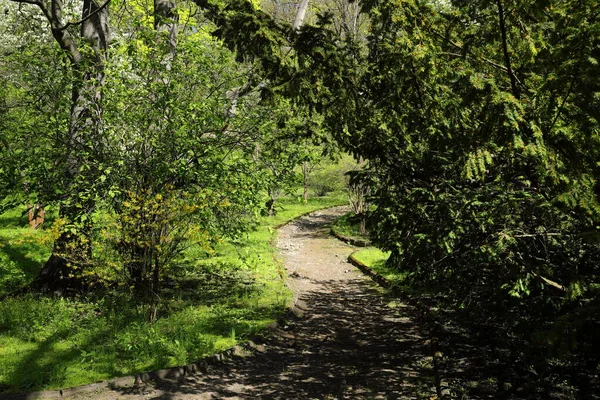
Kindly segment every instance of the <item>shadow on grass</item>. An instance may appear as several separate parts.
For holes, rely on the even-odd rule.
[[[69,332],[58,332],[38,343],[36,347],[29,351],[25,351],[26,355],[19,360],[15,368],[6,373],[4,381],[8,383],[4,390],[23,392],[33,390],[39,390],[50,385],[56,388],[65,386],[68,379],[69,369],[87,367],[83,364],[82,349],[92,350],[97,343],[104,340],[110,333],[108,329],[103,329],[95,332],[87,338],[86,342],[75,346],[62,342]],[[104,373],[108,376],[115,374],[115,370],[110,369]]]
[[[39,249],[32,249],[32,244],[24,242],[19,244],[14,244],[13,241],[0,237],[0,297],[18,289],[24,286],[35,278],[42,267],[42,261],[31,258],[30,254],[44,255],[47,251],[41,251]]]
[[[20,227],[24,227],[28,225],[28,220],[27,213],[20,215],[16,212],[11,212],[0,215],[0,226],[5,227],[13,227],[15,228]]]
[[[278,330],[260,346],[248,355],[235,357],[220,365],[214,365],[201,375],[188,376],[176,382],[163,381],[155,384],[154,388],[164,392],[147,398],[166,400],[179,398],[183,395],[222,398],[233,396],[250,399],[318,399],[431,398],[435,393],[433,375],[429,354],[429,345],[413,319],[414,310],[407,306],[391,309],[378,291],[361,279],[344,281],[319,281],[330,290],[309,292],[299,298],[306,307],[304,318],[288,317],[283,329]]]
[[[76,322],[67,324],[70,329],[51,332],[48,337],[32,342],[27,342],[25,337],[15,340],[20,334],[3,334],[8,339],[6,350],[12,350],[0,363],[0,392],[23,392],[78,385],[105,379],[184,364],[215,351],[224,350],[226,346],[232,346],[236,337],[246,337],[262,327],[281,309],[276,306],[259,309],[222,304],[217,307],[199,307],[188,301],[169,304],[161,310],[160,320],[153,324],[148,324],[145,318],[148,314],[146,309],[124,299],[98,295],[97,301],[81,302],[70,306],[75,312],[58,314],[58,319],[70,318]],[[46,331],[48,324],[54,324],[56,317],[49,317],[47,322],[42,314],[39,319],[30,323],[33,329],[37,329],[37,324],[43,324],[42,332]],[[104,310],[95,304],[104,304]],[[219,293],[226,297],[230,292]],[[194,298],[193,292],[186,297]],[[218,301],[216,293],[212,299]]]
[[[19,270],[23,272],[26,280],[30,280],[34,278],[42,267],[41,261],[35,260],[28,256],[32,251],[31,247],[32,245],[28,243],[15,244],[8,240],[0,238],[0,249],[1,253],[7,256],[8,260],[14,262],[14,264],[19,266]]]
[[[250,272],[232,267],[228,268],[221,268],[217,271],[213,271],[204,269],[200,269],[192,275],[194,276],[171,279],[164,284],[164,293],[166,297],[177,298],[199,304],[212,304],[227,299],[232,299],[245,297],[259,290],[260,286]]]
[[[6,211],[0,215],[0,229],[11,228],[24,228],[29,227],[29,222],[27,208],[24,204],[23,206],[13,208]],[[54,209],[50,208],[51,209],[46,208],[46,213],[44,217],[44,222],[43,226],[47,227],[52,225],[56,218],[57,214]]]

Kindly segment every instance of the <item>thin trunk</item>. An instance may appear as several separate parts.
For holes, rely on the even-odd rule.
[[[156,321],[159,302],[160,298],[158,294],[160,290],[160,263],[157,256],[154,261],[153,269],[152,286],[152,291],[151,308],[149,318],[149,322],[153,323]]]
[[[360,222],[359,231],[361,235],[367,235],[366,223],[367,223],[365,214],[361,214],[360,217]]]
[[[266,208],[266,212],[268,216],[274,216],[276,213],[275,206],[276,200],[278,196],[278,191],[276,190],[270,190],[268,191],[269,199],[265,204]]]
[[[304,162],[303,165],[303,180],[304,188],[303,197],[304,203],[308,203],[308,198],[309,178],[309,167],[308,162]]]
[[[148,226],[147,230],[143,231],[140,237],[135,237],[135,240],[127,244],[121,251],[127,256],[131,255],[131,259],[127,265],[130,283],[134,286],[134,293],[137,299],[151,305],[151,312],[148,319],[152,322],[156,317],[156,301],[158,297],[160,270],[161,266],[158,258],[155,239],[149,240],[156,234],[155,229],[166,229],[157,227],[156,215],[149,215],[145,221],[143,213],[139,216],[140,223]],[[175,56],[177,35],[178,31],[177,16],[174,12],[175,3],[169,0],[154,0],[154,28],[156,32],[156,38],[155,43],[158,54],[165,54],[160,52],[164,45],[168,45],[168,51],[165,58],[160,60],[165,70],[169,70]],[[152,186],[143,182],[132,191],[137,192],[136,196],[144,197],[143,191],[153,190]],[[162,67],[150,72],[154,81],[160,83]],[[162,128],[159,121],[152,121],[148,129],[152,132],[157,132]],[[152,105],[158,100],[156,93],[151,93],[148,100]],[[168,33],[168,43],[164,39],[164,33]],[[146,175],[148,171],[140,171],[142,176]],[[163,113],[167,114],[170,110],[164,108]]]
[[[293,27],[295,30],[300,29],[304,22],[305,15],[309,5],[309,0],[302,0],[299,6],[294,22]],[[303,198],[304,203],[308,203],[308,186],[309,166],[307,162],[303,162],[303,181],[304,185]]]
[[[498,9],[498,14],[501,34],[502,40],[502,47],[505,61],[505,65],[511,82],[511,89],[513,94],[516,99],[520,99],[520,94],[517,86],[517,82],[516,78],[512,69],[510,55],[508,49],[507,33],[505,23],[505,15],[501,0],[496,0],[497,5]]]
[[[351,182],[348,187],[348,192],[351,209],[358,218],[360,223],[360,235],[367,235],[367,225],[368,203],[368,197],[370,194],[370,188],[367,183],[359,182]]]
[[[300,4],[293,24],[293,28],[295,29],[299,29],[303,24],[307,9],[309,4],[309,0],[302,0]]]
[[[169,33],[169,43],[171,50],[171,55],[172,57],[177,46],[178,22],[177,16],[174,10],[176,6],[175,2],[168,0],[154,0],[154,27],[157,32],[165,31]],[[157,44],[161,43],[157,40]]]

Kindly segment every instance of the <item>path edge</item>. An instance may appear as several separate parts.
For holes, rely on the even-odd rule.
[[[368,240],[362,239],[357,239],[353,237],[347,236],[340,233],[333,227],[330,230],[330,235],[334,236],[334,237],[343,242],[356,247],[362,247],[362,248],[371,246],[372,242]]]
[[[434,325],[429,328],[430,344],[430,349],[432,360],[437,398],[441,400],[446,400],[452,398],[450,387],[446,379],[443,378],[441,372],[441,364],[443,355],[439,348],[439,339],[434,332],[436,323],[429,309],[419,302],[402,293],[401,297],[417,309],[422,314],[424,319],[428,321],[428,325]],[[348,262],[359,269],[362,272],[383,288],[393,291],[393,284],[388,279],[357,259],[354,255],[361,250],[356,250],[348,256]]]
[[[248,340],[224,351],[207,356],[199,360],[185,365],[120,377],[98,382],[62,389],[20,393],[10,393],[0,394],[1,400],[32,400],[55,399],[67,399],[71,396],[87,393],[91,394],[97,391],[108,389],[112,390],[127,389],[134,389],[153,382],[178,379],[188,376],[196,375],[205,372],[208,366],[222,363],[234,357],[251,351],[255,351],[264,338],[275,333],[276,329],[283,326],[282,318],[292,315],[297,315],[298,311],[296,305],[297,301],[292,298],[284,311],[275,322],[271,323],[264,329],[250,336]],[[277,251],[276,244],[278,231],[283,227],[311,214],[322,211],[345,206],[344,204],[333,206],[326,206],[303,213],[290,220],[277,225],[273,229],[274,233],[269,241],[269,245]],[[285,266],[274,250],[273,258],[280,272],[285,272]],[[282,275],[282,279],[286,279],[287,275]]]

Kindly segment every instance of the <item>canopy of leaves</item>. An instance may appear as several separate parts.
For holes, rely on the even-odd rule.
[[[409,271],[414,284],[442,295],[454,307],[499,322],[511,333],[531,341],[530,331],[544,326],[546,343],[588,346],[598,323],[597,314],[599,298],[598,191],[599,128],[597,67],[600,54],[600,3],[565,0],[532,2],[515,0],[438,2],[423,0],[368,0],[361,3],[371,25],[365,46],[359,41],[343,40],[326,27],[330,19],[323,15],[315,26],[307,26],[295,35],[257,11],[248,11],[242,0],[227,2],[227,13],[218,2],[197,0],[221,29],[215,33],[243,57],[259,57],[265,74],[285,93],[324,115],[324,124],[347,151],[370,162],[364,180],[372,187],[372,235],[377,245],[392,252],[389,262],[395,268]],[[269,50],[286,39],[295,52],[293,63]]]

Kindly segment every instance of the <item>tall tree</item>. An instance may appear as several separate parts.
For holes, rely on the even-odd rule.
[[[61,0],[53,0],[49,3],[35,0],[31,1],[11,0],[20,3],[32,4],[40,10],[49,26],[51,34],[68,60],[69,69],[65,72],[71,79],[71,99],[68,129],[62,140],[63,156],[58,165],[64,177],[63,188],[57,189],[60,206],[60,217],[66,223],[55,242],[51,257],[31,286],[31,288],[58,291],[81,288],[82,282],[81,270],[85,265],[84,261],[91,253],[91,214],[95,208],[94,197],[90,182],[95,180],[93,162],[102,150],[102,88],[105,82],[104,70],[110,38],[110,32],[108,20],[108,8],[109,2],[99,3],[94,0],[84,0],[81,5],[81,18],[75,22],[67,22],[65,16],[66,6]],[[78,27],[80,32],[74,33]]]
[[[516,0],[476,1],[374,0],[361,3],[370,21],[367,54],[355,43],[342,41],[325,28],[327,16],[320,17],[320,26],[308,26],[296,31],[273,21],[240,0],[228,1],[226,7],[215,0],[196,0],[220,27],[216,33],[242,56],[260,58],[266,75],[284,86],[280,90],[325,114],[325,124],[347,150],[369,161],[375,228],[371,230],[378,245],[392,252],[390,266],[410,271],[414,285],[428,287],[447,297],[455,308],[481,315],[498,323],[502,333],[532,344],[531,330],[550,324],[558,331],[547,343],[564,343],[560,338],[591,340],[585,329],[569,330],[576,326],[589,328],[599,307],[598,182],[599,123],[596,92],[598,83],[592,72],[597,64],[600,26],[598,1],[529,2]],[[284,41],[294,48],[295,63],[279,56],[272,49]]]
[[[232,102],[232,93],[240,88],[248,77],[247,66],[238,66],[229,51],[207,33],[211,26],[197,28],[203,21],[195,6],[183,2],[169,12],[170,17],[156,16],[162,23],[146,16],[155,14],[151,6],[141,3],[114,25],[115,38],[106,86],[107,106],[105,117],[106,131],[110,144],[109,155],[106,159],[111,171],[104,177],[110,189],[105,203],[116,228],[107,238],[120,257],[116,272],[126,281],[137,299],[153,303],[158,299],[161,279],[174,266],[183,249],[195,243],[208,248],[219,238],[236,236],[249,226],[249,215],[253,215],[257,199],[258,173],[250,160],[260,120],[256,105],[258,93],[250,91]],[[130,19],[141,22],[132,29]]]

